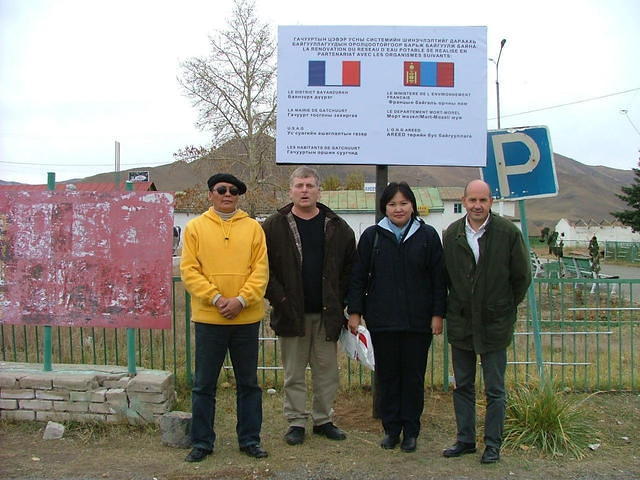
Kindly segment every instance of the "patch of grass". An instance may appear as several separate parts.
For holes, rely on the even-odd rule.
[[[137,425],[115,424],[109,424],[101,422],[75,422],[64,422],[65,428],[65,437],[86,442],[91,442],[124,436],[131,438],[138,436],[144,436],[156,434],[159,428],[154,424]]]
[[[555,389],[550,381],[539,387],[522,385],[510,392],[507,407],[504,435],[504,446],[508,448],[519,449],[535,448],[544,454],[556,457],[568,454],[578,459],[584,458],[589,442],[593,437],[595,432],[585,415],[579,408],[586,399],[579,402]]]

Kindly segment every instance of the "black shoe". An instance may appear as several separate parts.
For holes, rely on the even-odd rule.
[[[399,437],[394,435],[386,434],[385,435],[380,443],[380,446],[384,449],[394,449],[397,445],[399,442]]]
[[[317,425],[313,427],[313,433],[316,434],[323,435],[332,440],[345,440],[346,436],[345,432],[338,428],[332,422],[328,422],[321,425]]]
[[[304,442],[305,433],[305,429],[303,427],[291,426],[288,430],[284,437],[287,444],[292,445],[298,445]]]
[[[412,436],[405,436],[402,441],[401,446],[401,450],[408,453],[413,452],[416,450],[417,442],[417,438]]]
[[[476,446],[472,443],[468,443],[457,441],[454,445],[448,448],[443,451],[443,456],[449,458],[454,457],[458,457],[464,454],[470,454],[476,452]]]
[[[185,462],[200,462],[213,452],[212,451],[196,447],[195,446],[185,458]]]
[[[251,457],[256,458],[264,458],[268,456],[268,453],[258,444],[252,444],[244,447],[240,447],[240,451]]]
[[[498,462],[500,459],[500,448],[491,446],[486,446],[480,462],[483,464],[490,464]]]

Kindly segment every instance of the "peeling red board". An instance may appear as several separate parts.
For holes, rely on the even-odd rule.
[[[172,307],[172,256],[173,196],[167,193],[150,192],[22,191],[0,194],[0,324],[154,328],[170,328]]]

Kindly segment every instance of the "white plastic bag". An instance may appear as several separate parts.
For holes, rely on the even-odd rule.
[[[357,334],[353,334],[348,328],[344,327],[342,328],[339,339],[342,346],[346,354],[351,358],[360,362],[362,365],[371,370],[375,370],[375,364],[373,347],[369,331],[362,325],[358,325]]]

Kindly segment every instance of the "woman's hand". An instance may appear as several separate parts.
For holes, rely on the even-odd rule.
[[[442,334],[443,328],[443,317],[439,316],[432,316],[431,323],[431,328],[432,332],[434,335],[438,335]]]
[[[350,331],[354,334],[356,334],[358,326],[361,324],[362,320],[361,315],[357,313],[353,313],[349,315],[348,323],[348,327]]]

